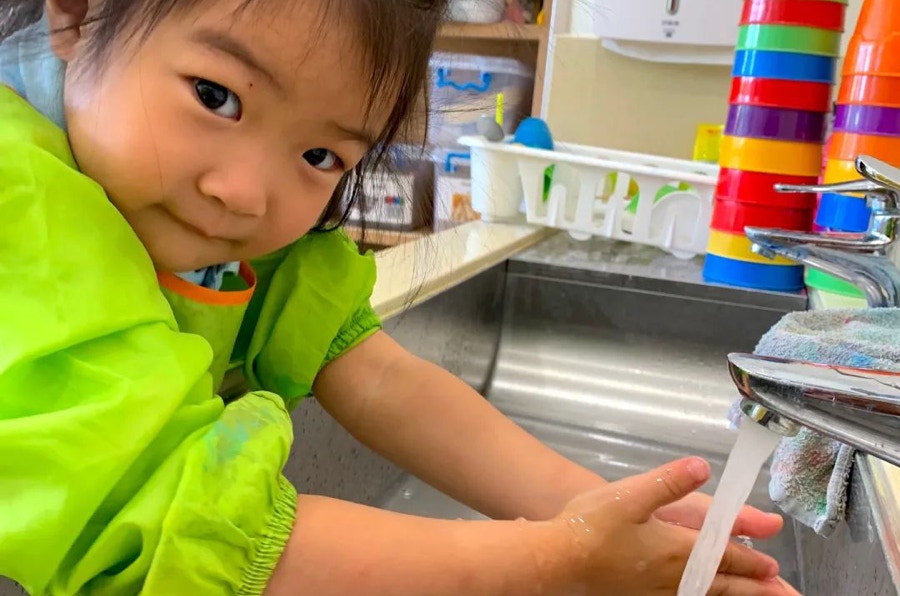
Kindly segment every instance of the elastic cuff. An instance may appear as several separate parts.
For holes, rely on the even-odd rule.
[[[322,366],[326,365],[351,349],[382,328],[382,322],[372,307],[367,305],[356,312],[350,321],[340,332],[331,345]]]
[[[236,596],[262,596],[285,548],[294,526],[298,496],[295,487],[282,475],[279,479],[279,490],[268,525],[260,539],[249,565],[243,574],[240,588],[236,592]]]

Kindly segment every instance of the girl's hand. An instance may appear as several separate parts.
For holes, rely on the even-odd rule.
[[[712,500],[710,496],[695,492],[688,495],[680,500],[665,506],[656,511],[654,515],[659,520],[697,530],[701,527]],[[767,513],[746,505],[741,511],[732,530],[732,536],[745,536],[755,539],[768,539],[779,533],[783,526],[783,519],[780,515],[773,513]]]
[[[653,515],[657,510],[680,500],[704,484],[710,475],[708,464],[700,458],[686,458],[643,474],[624,479],[574,499],[557,518],[549,523],[556,525],[569,549],[566,561],[575,561],[571,582],[561,587],[574,593],[596,596],[658,596],[675,594],[689,556],[698,534],[695,530],[660,521]],[[771,557],[731,542],[726,550],[710,595],[719,596],[792,596],[797,593],[777,578],[779,565]],[[537,552],[537,561],[554,561],[553,545],[559,547],[559,543],[551,543],[546,550]]]

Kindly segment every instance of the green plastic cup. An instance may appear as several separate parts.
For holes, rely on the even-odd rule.
[[[736,50],[761,50],[799,53],[837,57],[840,52],[841,32],[814,28],[783,25],[752,24],[741,26],[739,30],[739,35]]]
[[[854,285],[813,268],[807,268],[805,272],[805,282],[807,286],[835,294],[853,298],[865,298],[864,293]]]

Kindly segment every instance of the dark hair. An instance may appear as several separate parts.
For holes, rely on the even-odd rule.
[[[323,4],[319,27],[326,27],[330,21],[350,22],[356,29],[356,42],[370,68],[368,112],[375,107],[391,106],[388,121],[376,140],[376,144],[358,166],[342,178],[314,230],[331,230],[345,223],[354,205],[358,205],[365,229],[363,182],[366,173],[384,165],[391,145],[399,139],[424,146],[428,107],[422,99],[428,79],[428,63],[438,28],[444,16],[448,0],[315,0]],[[104,0],[89,20],[94,27],[87,50],[101,63],[114,41],[123,35],[147,36],[160,21],[173,12],[188,10],[207,0]],[[40,19],[43,13],[44,0],[0,0],[0,41]],[[244,10],[264,0],[244,0],[237,10]]]

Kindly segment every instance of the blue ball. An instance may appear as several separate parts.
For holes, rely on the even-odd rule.
[[[521,144],[525,146],[539,149],[554,150],[554,142],[548,126],[541,118],[530,117],[523,120],[519,125],[514,136],[513,142]]]

